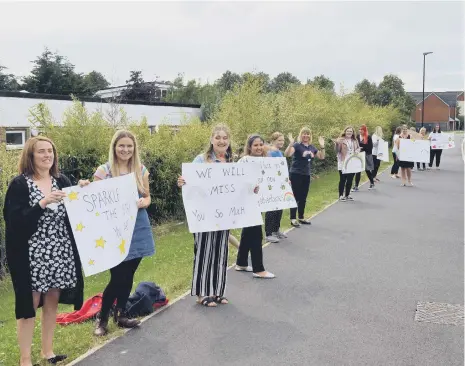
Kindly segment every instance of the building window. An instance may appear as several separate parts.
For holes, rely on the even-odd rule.
[[[162,97],[166,97],[167,95],[167,90],[162,90]]]
[[[6,130],[6,139],[7,149],[19,149],[23,148],[26,140],[26,131],[24,130]]]

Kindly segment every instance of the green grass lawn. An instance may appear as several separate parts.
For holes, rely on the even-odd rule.
[[[158,226],[154,228],[156,240],[156,254],[143,260],[135,276],[134,285],[142,281],[153,281],[163,288],[168,298],[172,300],[189,290],[192,273],[193,251],[193,236],[188,231],[185,223],[177,224],[172,223]],[[55,337],[55,352],[60,353],[66,353],[70,362],[93,347],[123,332],[110,321],[110,332],[107,337],[97,338],[92,335],[94,322],[87,322],[82,324],[65,326],[57,326]],[[14,315],[14,295],[10,280],[0,281],[0,365],[13,366],[18,364],[19,356],[16,335],[16,323]],[[323,173],[317,178],[312,181],[306,209],[306,217],[311,216],[338,198],[337,189],[339,177],[337,170],[327,173]],[[85,299],[103,291],[109,278],[108,272],[85,278]],[[34,361],[38,362],[40,358],[40,309],[37,318],[33,346],[33,353]],[[290,227],[289,214],[287,210],[283,215],[282,226],[283,231]],[[230,246],[230,264],[234,263],[236,249]],[[66,312],[74,310],[69,306],[60,306],[59,312]],[[233,230],[233,235],[240,238],[240,230]],[[382,163],[380,172],[389,164]],[[366,181],[366,175],[362,173],[362,181]]]

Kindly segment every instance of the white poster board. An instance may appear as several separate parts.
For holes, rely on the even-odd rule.
[[[259,163],[182,163],[182,175],[186,182],[182,189],[183,201],[190,233],[217,231],[247,227],[264,224],[257,200],[257,196],[254,192],[261,168]]]
[[[455,138],[454,134],[450,133],[435,133],[431,134],[431,149],[444,149],[442,150],[450,149],[455,147]]]
[[[389,151],[388,142],[383,140],[384,139],[379,139],[378,144],[378,146],[377,159],[385,162],[389,162]]]
[[[138,192],[134,173],[123,176],[94,182],[85,187],[74,186],[62,189],[67,195],[64,200],[65,205],[85,275],[90,276],[114,267],[123,261],[128,254],[138,210],[137,206]]]
[[[260,174],[258,179],[258,183],[260,188],[258,196],[258,204],[262,213],[263,212],[272,211],[297,207],[296,201],[289,181],[288,167],[286,158],[282,157],[252,157],[249,156],[241,158],[240,162],[254,162],[260,164]]]
[[[401,139],[400,140],[400,145],[398,155],[399,160],[403,161],[412,162],[418,162],[429,163],[430,157],[430,142],[427,140]]]
[[[354,154],[348,155],[343,163],[342,172],[343,174],[356,173],[361,172],[365,170],[366,163],[365,156],[365,152],[361,152]]]

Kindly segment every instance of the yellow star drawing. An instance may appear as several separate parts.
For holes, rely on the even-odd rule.
[[[133,216],[131,216],[131,220],[135,219],[133,217]]]
[[[88,263],[89,266],[93,266],[95,263],[96,262],[92,259],[90,259]]]
[[[78,223],[75,230],[81,232],[82,232],[82,231],[85,227],[82,223],[81,221],[79,224]]]
[[[96,211],[95,216],[99,217],[97,216],[100,216],[99,212],[97,212]]]
[[[126,243],[124,239],[123,238],[119,246],[117,247],[120,249],[120,253],[123,254],[125,253],[125,243]]]
[[[100,239],[95,240],[96,244],[96,248],[100,247],[104,249],[104,245],[106,242],[103,238],[103,237],[98,238]]]
[[[78,200],[78,192],[71,191],[68,195],[68,198],[70,202],[74,200]]]

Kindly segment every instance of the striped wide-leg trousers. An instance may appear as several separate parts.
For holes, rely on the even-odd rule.
[[[191,293],[192,296],[223,296],[226,285],[226,277],[228,258],[228,246],[229,230],[222,231],[194,233],[194,256],[193,275]]]

